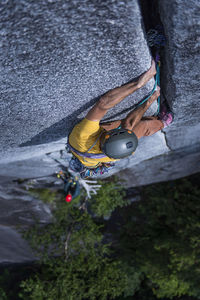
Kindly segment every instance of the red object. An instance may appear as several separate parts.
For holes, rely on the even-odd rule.
[[[72,198],[73,197],[69,194],[68,194],[65,199],[67,203],[68,202],[71,202]]]

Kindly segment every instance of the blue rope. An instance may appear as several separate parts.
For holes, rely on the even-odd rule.
[[[160,86],[160,71],[159,62],[157,65],[157,85]],[[157,113],[156,114],[158,115],[160,111],[160,95],[157,100],[158,108],[157,109]]]
[[[163,26],[159,24],[159,25],[156,26],[155,29],[150,29],[147,33],[147,39],[149,47],[153,47],[157,48],[157,51],[155,60],[157,64],[157,68],[156,66],[157,71],[156,76],[156,80],[154,88],[150,96],[143,100],[138,106],[139,106],[149,99],[155,90],[156,86],[159,85],[160,87],[160,64],[159,49],[165,45],[166,38],[165,37],[164,33]],[[160,110],[160,95],[157,100],[158,104],[157,115],[159,114]]]

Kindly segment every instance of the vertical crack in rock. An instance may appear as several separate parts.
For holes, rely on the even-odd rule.
[[[158,4],[156,0],[140,0],[141,11],[143,18],[143,22],[144,22],[143,26],[144,32],[148,33],[147,32],[151,29],[154,29],[159,25],[163,26],[161,21],[159,13]],[[162,75],[161,77],[160,83],[161,91],[161,101],[164,97],[163,103],[165,100],[168,104],[168,102],[166,98],[163,94],[164,88],[162,80]],[[161,57],[161,60],[162,62],[164,57],[163,52],[165,51],[162,47],[159,52],[159,53]],[[155,54],[155,46],[153,49],[151,49],[153,57]],[[160,72],[162,73],[162,64]]]
[[[141,13],[142,13],[144,25],[144,31],[148,32],[150,29],[154,28],[159,24],[161,24],[161,21],[159,13],[158,5],[157,0],[140,0]]]
[[[199,130],[200,126],[199,121],[199,113],[200,107],[199,96],[200,82],[199,77],[200,45],[198,40],[199,32],[199,1],[194,0],[190,1],[172,0],[174,1],[163,1],[158,1],[160,15],[165,31],[167,39],[164,54],[164,62],[163,75],[166,80],[164,83],[164,93],[175,116],[173,124],[169,131],[167,131],[167,138],[171,148],[174,150],[187,147],[194,147],[195,144],[199,142]]]
[[[143,16],[144,27],[144,31],[146,31],[146,33],[151,29],[153,29],[160,24],[162,25],[162,23],[160,17],[158,3],[156,0],[140,0],[141,11]],[[170,102],[169,104],[165,96],[165,88],[162,81],[162,77],[161,79],[160,85],[161,89],[161,102],[166,102],[170,108]],[[166,145],[171,152],[172,150],[169,145],[167,138],[166,132],[162,130],[161,132],[164,134],[165,140]],[[165,50],[162,49],[161,52],[161,60],[165,60],[163,58],[164,55],[162,55]],[[161,70],[161,76],[162,74],[162,68]],[[152,55],[154,54],[153,52]]]

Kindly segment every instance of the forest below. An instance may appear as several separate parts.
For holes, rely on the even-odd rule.
[[[7,300],[36,300],[57,300],[112,299],[120,300],[139,299],[200,299],[200,205],[200,189],[198,185],[199,173],[186,178],[145,186],[129,190],[123,189],[123,184],[116,176],[105,180],[97,195],[88,200],[84,192],[68,204],[64,200],[63,190],[48,187],[44,189],[35,187],[29,192],[49,205],[53,213],[53,222],[43,226],[38,221],[23,234],[39,258],[31,264],[1,267],[0,284],[0,300]]]

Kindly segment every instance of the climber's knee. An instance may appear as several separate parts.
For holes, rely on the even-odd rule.
[[[146,136],[148,134],[147,130],[148,132],[148,128],[146,122],[147,121],[140,121],[138,124],[131,129],[136,135],[139,140],[142,137]]]
[[[131,120],[126,118],[127,119],[123,119],[121,125],[124,129],[131,130],[133,129],[133,126]]]
[[[150,136],[151,134],[150,130],[148,129],[147,128],[144,134],[144,136]]]

